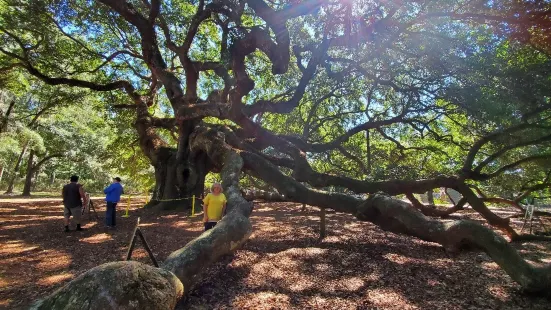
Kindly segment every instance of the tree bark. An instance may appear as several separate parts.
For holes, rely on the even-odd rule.
[[[15,98],[11,98],[8,108],[6,111],[7,112],[3,115],[0,115],[0,133],[1,133],[7,130],[8,127],[7,126],[9,122],[9,118],[12,112],[16,102]]]
[[[31,308],[44,310],[57,309],[110,309],[114,310],[123,309],[145,309],[162,310],[173,309],[183,294],[184,288],[182,284],[175,275],[165,270],[134,261],[122,261],[104,264],[89,270],[56,291],[51,295],[35,303]]]
[[[26,176],[23,190],[22,195],[25,196],[30,196],[32,183],[32,178],[35,171],[33,168],[34,168],[34,161],[35,151],[31,149],[28,160],[27,165]]]
[[[432,189],[428,191],[427,190],[426,196],[427,194],[428,203],[431,205],[435,205],[434,200],[434,194]]]
[[[316,191],[307,188],[292,178],[277,172],[278,168],[272,165],[259,156],[242,151],[248,169],[254,176],[261,178],[272,185],[280,192],[294,201],[318,206],[331,208],[337,211],[354,214],[358,219],[371,222],[385,230],[416,237],[427,241],[439,243],[448,251],[455,253],[465,246],[475,247],[483,250],[515,281],[527,291],[547,294],[551,288],[551,266],[541,267],[535,267],[523,259],[515,249],[502,237],[490,229],[472,221],[462,220],[451,222],[445,222],[428,218],[410,204],[384,195],[371,195],[365,202],[346,195]],[[505,221],[492,213],[488,214],[483,202],[465,185],[457,189],[469,203],[491,223],[495,221]]]
[[[242,193],[244,198],[248,201],[260,200],[277,202],[279,201],[284,202],[282,201],[287,201],[285,197],[279,193],[272,191],[267,191],[255,189],[250,189],[246,190],[243,190]]]
[[[371,174],[372,166],[371,148],[370,141],[370,133],[369,129],[365,131],[366,141],[366,150],[367,168],[367,174],[369,175]]]
[[[34,175],[31,186],[31,190],[34,191],[36,190],[36,187],[39,180],[40,168],[39,166],[34,172]]]
[[[1,183],[4,173],[5,166],[3,164],[0,168],[0,183]]]
[[[177,159],[176,149],[163,148],[159,153],[155,167],[155,185],[152,198],[148,205],[160,209],[172,209],[177,208],[185,210],[191,209],[191,199],[188,198],[194,196],[199,197],[204,193],[204,183],[206,175],[209,171],[208,160],[204,154],[189,155],[184,158]]]
[[[40,168],[44,163],[53,158],[58,157],[62,157],[64,154],[54,154],[46,156],[39,161],[35,165],[33,162],[35,153],[32,149],[29,156],[29,160],[27,165],[27,169],[25,183],[22,195],[25,196],[30,196],[31,190],[34,185],[33,178],[39,172]]]
[[[26,143],[23,148],[19,155],[13,170],[13,174],[10,179],[9,182],[8,187],[5,193],[6,194],[12,194],[13,192],[15,182],[17,177],[19,173],[20,166],[24,155],[27,149],[28,143]]]
[[[494,213],[485,205],[483,200],[476,195],[469,186],[463,183],[458,185],[456,189],[475,211],[476,211],[490,224],[500,229],[512,240],[513,240],[519,236],[514,229],[509,225],[510,219],[500,217]]]

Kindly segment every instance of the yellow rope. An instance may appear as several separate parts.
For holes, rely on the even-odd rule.
[[[175,201],[180,201],[189,199],[193,199],[192,204],[192,209],[191,216],[195,216],[195,200],[201,198],[197,198],[194,194],[192,197],[186,197],[175,199],[169,199],[155,200],[160,202]],[[126,218],[129,217],[129,209],[131,205],[131,199],[132,195],[130,194],[129,193],[127,207],[125,213],[122,217]],[[148,197],[149,197],[146,193],[145,197],[146,196],[145,202],[147,205],[148,201]]]
[[[160,202],[173,201],[178,201],[190,199],[201,199],[194,196],[196,195],[191,196],[193,197],[187,197],[175,199],[165,199],[155,200]]]

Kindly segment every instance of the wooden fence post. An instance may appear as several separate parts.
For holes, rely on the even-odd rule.
[[[126,259],[127,261],[130,260],[131,256],[135,246],[136,240],[136,235],[139,228],[140,219],[138,216],[137,223],[131,237],[129,247],[127,252]]]
[[[138,227],[137,233],[141,240],[143,244],[143,245],[147,252],[155,267],[159,267],[158,263],[153,254],[147,242],[140,229]]]
[[[140,220],[139,216],[137,222],[137,223],[132,235],[127,254],[126,259],[127,261],[131,259],[132,253],[135,247],[136,242],[138,237],[140,238],[144,247],[153,263],[155,267],[159,267],[158,263],[153,254],[144,236],[139,228]]]

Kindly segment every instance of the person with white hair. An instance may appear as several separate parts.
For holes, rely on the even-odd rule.
[[[206,231],[213,228],[222,217],[225,211],[227,200],[223,192],[222,187],[220,183],[214,183],[211,188],[211,193],[207,194],[207,195],[203,200],[204,205],[203,220]]]

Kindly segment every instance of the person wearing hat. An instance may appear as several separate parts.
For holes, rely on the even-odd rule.
[[[116,224],[116,206],[119,201],[121,196],[123,192],[123,186],[120,184],[121,180],[119,177],[115,177],[112,182],[108,187],[103,190],[106,195],[106,201],[107,205],[106,214],[106,226],[109,228],[115,228]]]

